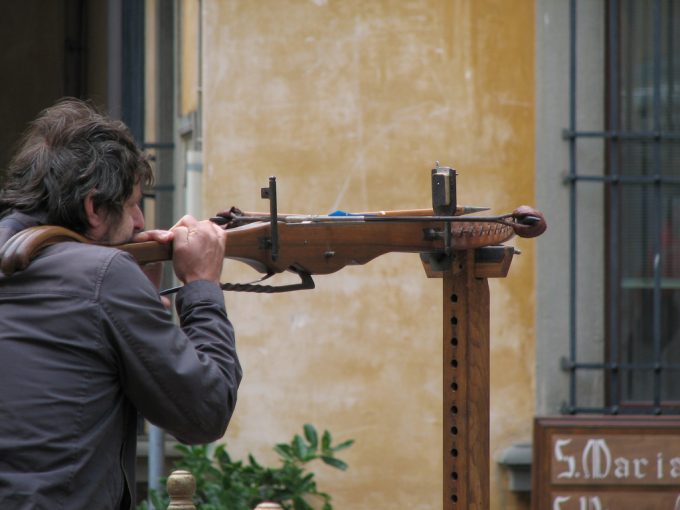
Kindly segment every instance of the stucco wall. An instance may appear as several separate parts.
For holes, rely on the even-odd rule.
[[[270,175],[277,175],[280,211],[323,214],[334,209],[361,210],[421,208],[431,206],[429,171],[436,159],[459,170],[459,203],[491,206],[492,212],[503,213],[522,203],[533,203],[534,169],[533,2],[463,1],[266,0],[203,0],[203,18],[204,214],[209,215],[232,204],[251,211],[268,207],[258,193]],[[366,265],[317,278],[317,289],[285,295],[227,294],[227,305],[238,332],[238,345],[246,373],[235,419],[225,439],[236,458],[251,452],[264,461],[274,461],[271,445],[290,438],[306,422],[331,430],[337,439],[356,438],[356,444],[342,456],[351,466],[345,474],[319,466],[319,487],[333,495],[336,508],[357,510],[393,507],[425,510],[442,508],[441,329],[440,279],[427,280],[417,255],[389,254]],[[535,241],[512,241],[523,253],[515,259],[508,279],[491,282],[492,456],[517,440],[529,440],[534,409],[534,329],[533,276]],[[516,508],[515,497],[503,490],[492,458],[492,508]],[[246,282],[254,276],[246,266],[228,262],[224,278]]]

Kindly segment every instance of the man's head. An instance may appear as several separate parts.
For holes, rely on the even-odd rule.
[[[86,102],[68,98],[43,111],[30,125],[22,140],[18,151],[10,163],[6,183],[0,194],[0,213],[13,209],[31,213],[36,212],[45,214],[47,223],[66,227],[96,240],[113,244],[126,241],[143,226],[143,218],[139,209],[142,185],[150,185],[153,180],[152,170],[124,124],[104,116]]]

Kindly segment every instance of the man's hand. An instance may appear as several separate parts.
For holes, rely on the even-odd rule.
[[[185,284],[197,280],[207,280],[219,283],[224,259],[227,233],[216,224],[208,220],[199,221],[191,216],[185,216],[170,230],[174,234],[173,253],[173,266],[178,279]]]
[[[133,242],[138,242],[155,241],[164,244],[171,242],[174,238],[174,234],[172,231],[162,230],[151,230],[139,232],[132,239]],[[163,273],[163,262],[157,262],[155,263],[149,263],[141,266],[142,270],[156,288],[160,289]],[[161,301],[166,308],[171,308],[171,302],[169,298],[162,296]]]

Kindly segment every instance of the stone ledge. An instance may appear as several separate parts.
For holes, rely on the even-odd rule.
[[[499,456],[497,462],[509,470],[509,490],[516,492],[531,492],[531,486],[532,443],[517,443],[504,450]]]

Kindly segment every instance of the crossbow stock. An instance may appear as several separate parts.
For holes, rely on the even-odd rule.
[[[520,206],[512,213],[499,216],[465,216],[483,209],[456,205],[456,171],[438,164],[432,171],[432,209],[369,212],[354,214],[338,212],[327,215],[306,215],[280,214],[277,209],[276,177],[270,177],[268,187],[262,189],[262,198],[269,200],[269,213],[248,213],[233,207],[210,219],[228,231],[225,258],[244,262],[264,275],[257,283],[221,284],[224,290],[271,293],[315,288],[311,275],[333,273],[348,265],[362,265],[383,254],[394,252],[420,253],[424,261],[433,262],[452,259],[455,252],[502,244],[515,235],[522,237],[536,237],[546,230],[546,223],[542,213],[528,206]],[[0,250],[0,269],[6,276],[25,268],[39,251],[52,244],[65,241],[92,242],[82,236],[63,227],[37,226],[17,233]],[[172,245],[149,241],[116,246],[130,254],[141,264],[172,259]],[[299,274],[300,283],[280,286],[263,285],[258,283],[285,270]],[[171,293],[179,288],[173,288],[162,292]]]

